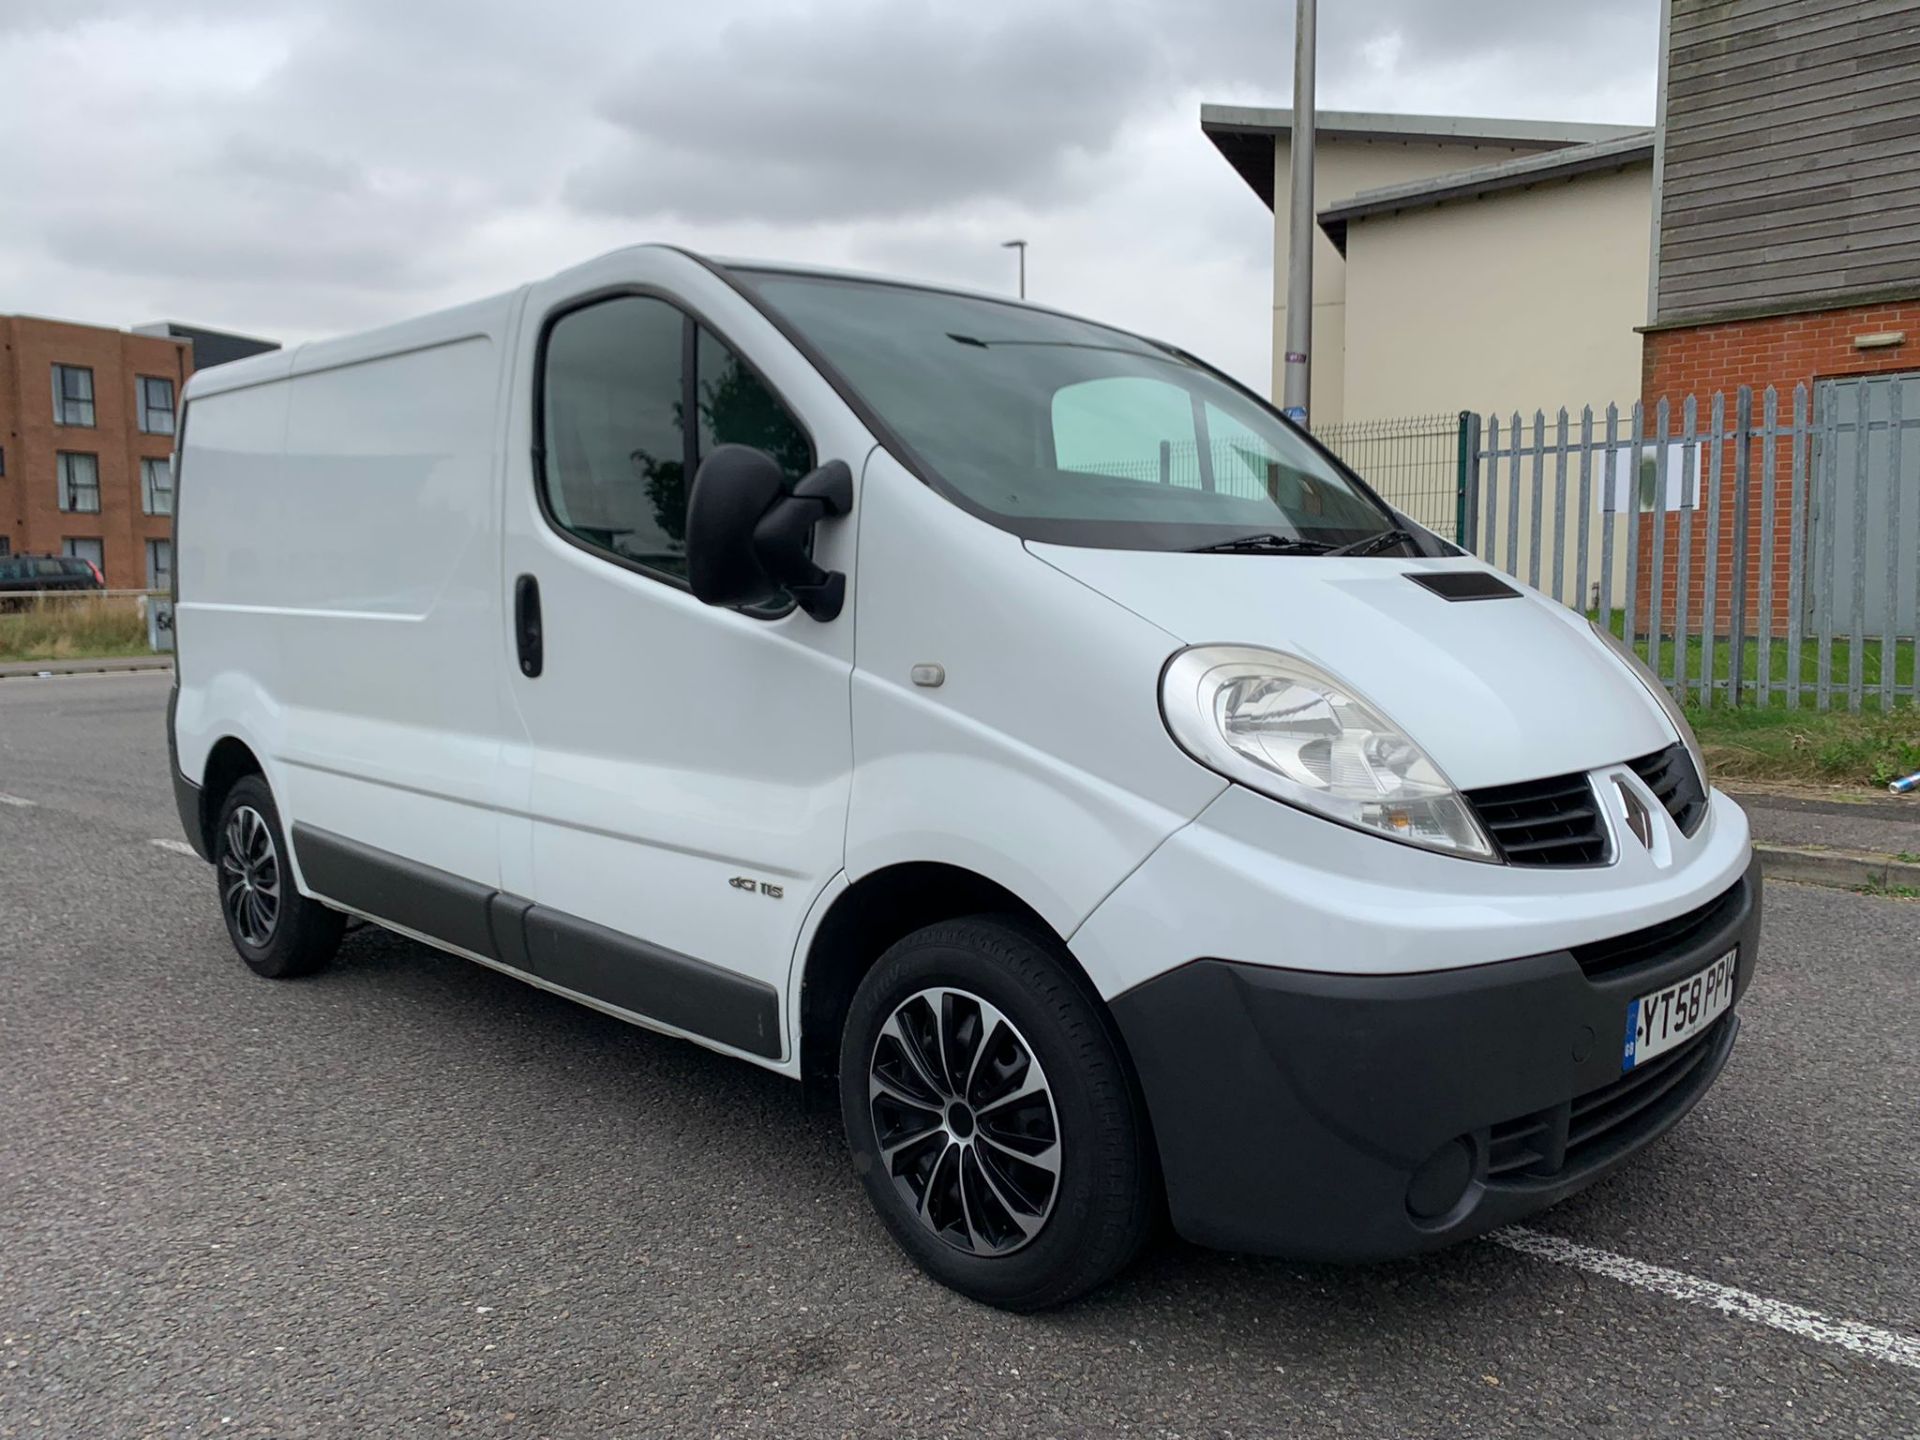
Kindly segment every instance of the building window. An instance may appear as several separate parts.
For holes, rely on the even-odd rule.
[[[174,387],[172,380],[166,378],[137,376],[139,427],[143,433],[173,435],[175,428]]]
[[[0,557],[6,557],[10,555],[11,551],[11,541],[9,536],[5,535],[0,535]]]
[[[172,582],[172,547],[170,539],[151,539],[146,542],[147,566],[147,589],[157,591],[171,590]]]
[[[66,512],[83,513],[98,513],[100,509],[100,495],[97,457],[91,454],[58,452],[56,456],[59,485],[59,509]]]
[[[88,562],[104,577],[104,554],[103,539],[96,537],[68,537],[63,540],[63,555]]]
[[[140,461],[144,513],[157,516],[172,515],[173,492],[171,462],[164,458],[144,458]]]
[[[91,368],[54,364],[53,369],[54,418],[56,425],[90,427],[95,425],[93,374]]]
[[[4,478],[5,474],[5,452],[4,447],[0,447],[0,478]]]

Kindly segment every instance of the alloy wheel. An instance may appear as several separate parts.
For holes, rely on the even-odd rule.
[[[225,827],[219,865],[219,882],[223,906],[234,933],[248,945],[258,950],[270,944],[279,918],[281,897],[281,871],[271,830],[260,812],[244,804],[234,810]]]
[[[963,990],[941,987],[918,991],[899,1005],[881,1028],[869,1065],[869,1100],[881,1164],[920,1224],[951,1246],[970,1255],[1002,1256],[1023,1248],[1039,1234],[1053,1210],[1060,1188],[1061,1145],[1057,1113],[1045,1072],[1029,1044],[1007,1017],[984,999]]]

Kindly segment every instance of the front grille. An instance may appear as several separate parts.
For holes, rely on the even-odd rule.
[[[1694,1100],[1713,1056],[1727,1045],[1732,1016],[1724,1016],[1699,1036],[1667,1054],[1658,1056],[1606,1085],[1553,1108],[1496,1124],[1489,1130],[1487,1177],[1488,1184],[1546,1179],[1600,1164]]]
[[[1690,837],[1697,831],[1707,812],[1708,802],[1700,777],[1684,744],[1676,744],[1666,749],[1628,762],[1629,766],[1658,798],[1683,834]]]
[[[1518,866],[1592,866],[1606,863],[1610,847],[1593,788],[1586,774],[1582,773],[1465,792],[1465,797],[1506,863]]]
[[[1718,897],[1687,913],[1626,934],[1569,948],[1588,979],[1598,978],[1653,959],[1666,959],[1696,943],[1701,938],[1729,925],[1743,906],[1749,881],[1744,877]]]

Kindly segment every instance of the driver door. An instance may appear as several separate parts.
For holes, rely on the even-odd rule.
[[[533,442],[509,464],[503,581],[513,609],[535,596],[538,649],[530,664],[522,633],[509,637],[508,682],[526,733],[527,826],[502,859],[507,886],[528,897],[528,965],[540,977],[661,1026],[772,1061],[785,1055],[784,999],[795,945],[811,901],[842,867],[851,763],[850,700],[852,613],[825,625],[796,610],[749,612],[703,605],[685,588],[686,497],[702,457],[721,442],[756,445],[779,460],[789,486],[826,458],[815,445],[823,422],[802,412],[717,324],[660,290],[630,290],[575,300],[532,293],[525,322],[537,346],[529,408]],[[836,569],[851,570],[852,538],[820,534]]]

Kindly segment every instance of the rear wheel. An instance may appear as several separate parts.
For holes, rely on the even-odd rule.
[[[857,1172],[894,1240],[933,1277],[975,1299],[1013,1310],[1036,1310],[1063,1303],[1109,1280],[1134,1256],[1150,1225],[1151,1161],[1134,1088],[1109,1029],[1050,938],[999,917],[977,917],[929,926],[892,946],[857,989],[843,1036],[840,1071],[843,1115]]]
[[[231,941],[242,959],[257,973],[268,978],[291,978],[316,971],[332,958],[344,929],[344,916],[298,893],[287,859],[287,845],[271,792],[262,776],[248,774],[233,784],[223,803],[215,833],[213,859],[222,911]]]

